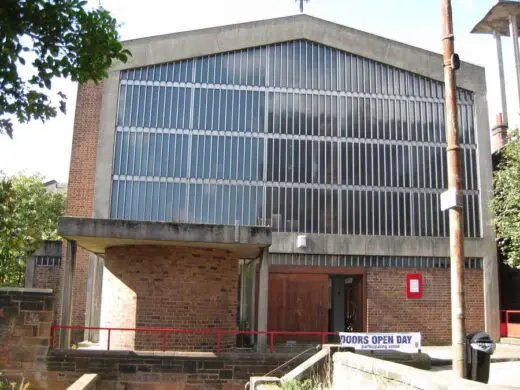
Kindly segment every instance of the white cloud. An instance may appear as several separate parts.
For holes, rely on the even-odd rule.
[[[457,0],[461,7],[464,11],[469,12],[473,10],[475,5],[475,0]]]

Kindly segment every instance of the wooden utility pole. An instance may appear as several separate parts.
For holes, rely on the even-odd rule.
[[[454,42],[451,0],[441,0],[442,4],[443,28],[443,48],[445,91],[446,129],[448,169],[448,191],[451,195],[452,203],[448,206],[449,212],[450,240],[451,287],[453,370],[457,376],[464,377],[465,332],[464,272],[463,221],[463,215],[461,189],[460,160],[460,148],[458,140],[457,104],[455,72],[459,65],[459,61],[454,52]]]

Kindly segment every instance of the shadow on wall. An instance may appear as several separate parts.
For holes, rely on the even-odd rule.
[[[234,330],[237,326],[237,299],[239,255],[223,249],[171,246],[135,245],[108,248],[105,254],[100,327],[150,328],[169,328],[211,331],[217,329]],[[216,351],[217,335],[211,334],[167,333],[165,338],[161,332],[129,331],[114,331],[110,335],[110,349],[160,350],[207,351],[211,352]],[[236,335],[221,335],[220,340],[220,348],[222,352],[234,349],[236,344]],[[100,347],[104,349],[107,345],[108,331],[100,330]]]
[[[106,265],[106,261],[103,273],[103,280],[100,321],[101,327],[136,328],[137,294],[121,280],[122,273],[114,274]],[[133,350],[135,347],[135,331],[111,331],[110,338],[110,350],[117,350],[126,349]],[[106,348],[108,341],[108,331],[101,330],[99,336],[99,342],[101,347]]]

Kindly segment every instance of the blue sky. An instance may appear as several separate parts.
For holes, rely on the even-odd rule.
[[[106,8],[123,24],[120,31],[123,39],[128,39],[221,25],[298,14],[298,4],[293,0],[213,0],[96,0],[89,3],[94,6],[100,3]],[[311,0],[305,7],[305,13],[351,27],[440,53],[442,49],[441,0]],[[0,136],[0,169],[9,174],[23,172],[27,174],[40,173],[48,179],[67,181],[70,159],[70,152],[77,85],[61,79],[52,86],[69,96],[68,113],[45,123],[37,122],[15,126],[14,141]],[[495,44],[492,36],[469,34],[472,28],[496,2],[496,0],[452,0],[454,19],[455,47],[462,60],[486,67],[489,116],[492,124],[500,109]],[[513,86],[515,84],[511,42],[509,38],[504,38],[503,43],[506,78],[510,123],[517,117],[514,107],[519,107]]]

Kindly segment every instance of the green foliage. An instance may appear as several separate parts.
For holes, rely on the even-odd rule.
[[[56,92],[59,97],[58,108],[49,95],[54,77],[64,77],[82,83],[91,80],[98,82],[107,76],[107,71],[114,60],[126,62],[130,52],[122,48],[117,30],[118,24],[108,11],[101,7],[91,10],[86,10],[87,1],[81,0],[1,0],[0,5],[0,134],[6,133],[12,138],[12,117],[22,123],[34,119],[46,120],[57,115],[58,109],[65,114],[66,108],[66,96],[61,92]]]
[[[26,258],[36,251],[44,240],[58,239],[57,230],[57,220],[65,212],[66,198],[64,194],[48,192],[39,176],[18,176],[9,178],[0,176],[0,286],[23,286],[25,265]]]
[[[520,140],[518,130],[513,133],[512,141],[508,143],[502,152],[501,161],[497,170],[494,174],[494,198],[492,202],[492,208],[495,214],[495,224],[500,248],[506,259],[507,264],[513,267],[520,268]]]
[[[29,382],[25,382],[25,377],[22,377],[21,383],[18,386],[18,383],[13,381],[9,381],[7,377],[5,376],[0,372],[0,390],[27,390],[31,387]]]
[[[306,379],[302,381],[297,380],[283,381],[281,385],[282,390],[312,390],[316,389],[315,382],[311,379]]]

